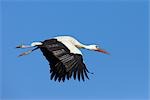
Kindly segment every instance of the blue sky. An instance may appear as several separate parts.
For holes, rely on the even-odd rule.
[[[2,67],[1,96],[3,100],[74,100],[148,100],[148,3],[145,1],[107,1],[108,2],[100,1],[79,1],[75,2],[63,1],[54,2],[43,1],[21,2],[17,1],[11,2],[7,0],[2,2],[2,35],[1,33],[2,41]],[[56,36],[59,35],[70,35],[75,37],[84,44],[99,44],[101,48],[105,49],[111,53],[111,55],[105,55],[97,52],[86,50],[82,50],[84,57],[84,61],[91,72],[94,72],[94,75],[90,75],[90,80],[82,82],[71,80],[64,83],[60,83],[49,80],[49,67],[48,63],[42,55],[42,53],[38,50],[27,56],[17,58],[17,55],[27,50],[21,50],[15,49],[15,46],[21,44],[29,44],[34,41],[39,41]]]

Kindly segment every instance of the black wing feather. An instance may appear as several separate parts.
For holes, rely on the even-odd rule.
[[[85,80],[84,75],[85,75],[88,80],[89,78],[87,74],[87,72],[89,72],[86,67],[84,63],[83,64],[83,60],[82,55],[78,54],[76,54],[70,53],[70,50],[63,44],[55,39],[50,39],[48,40],[43,41],[43,45],[39,47],[43,53],[43,54],[49,62],[50,68],[51,78],[49,79],[53,80],[53,78],[56,82],[58,80],[59,82],[62,81],[64,82],[66,77],[69,80],[73,75],[73,77],[75,80],[77,76],[79,81],[80,81],[81,77],[83,81]]]

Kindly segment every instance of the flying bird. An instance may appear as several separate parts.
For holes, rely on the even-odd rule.
[[[80,48],[91,50],[100,52],[106,54],[110,54],[104,50],[100,48],[96,45],[85,45],[81,43],[77,40],[74,38],[70,36],[59,36],[39,42],[33,42],[29,45],[20,45],[15,48],[30,48],[34,47],[34,49],[30,50],[19,55],[19,57],[22,56],[26,55],[30,53],[35,50],[40,49],[45,57],[49,63],[50,67],[50,79],[53,80],[58,81],[56,80],[60,81],[58,82],[63,81],[64,83],[65,79],[69,79],[68,80],[72,77],[75,79],[73,80],[78,79],[80,82],[81,78],[84,82],[86,77],[88,80],[89,78],[89,77],[87,73],[91,73],[92,74],[86,67],[86,66],[84,63],[81,51],[78,49],[82,49]]]

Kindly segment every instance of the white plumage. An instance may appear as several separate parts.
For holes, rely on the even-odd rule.
[[[79,82],[81,77],[84,82],[86,76],[87,79],[89,79],[87,72],[89,73],[89,72],[84,63],[83,60],[81,51],[79,49],[83,48],[86,49],[92,50],[100,52],[107,54],[109,54],[109,53],[101,49],[96,45],[85,45],[81,43],[74,38],[70,36],[59,36],[51,39],[46,40],[42,42],[34,42],[30,44],[32,45],[21,45],[16,47],[19,48],[26,48],[37,47],[33,49],[23,53],[18,56],[21,56],[26,55],[37,49],[40,49],[48,61],[51,68],[50,71],[51,75],[51,79],[58,80],[60,83],[61,79],[64,82],[67,77],[68,81],[73,75],[73,77],[75,80],[77,76],[78,78]]]
[[[72,37],[68,36],[59,36],[57,37],[53,37],[56,39],[60,42],[64,44],[70,51],[70,53],[79,54],[83,55],[82,54],[81,51],[76,47],[79,47],[83,45],[80,43]]]

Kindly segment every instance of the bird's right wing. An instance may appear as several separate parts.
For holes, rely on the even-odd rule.
[[[88,80],[89,78],[87,74],[87,72],[89,72],[86,67],[84,63],[83,64],[83,60],[82,55],[78,54],[76,54],[70,53],[70,50],[63,44],[55,39],[48,39],[50,40],[45,40],[43,43],[43,44],[40,48],[43,53],[43,54],[49,62],[50,64],[51,69],[50,70],[51,75],[51,79],[54,79],[56,82],[56,80],[61,81],[61,80],[64,81],[66,77],[69,80],[73,75],[74,79],[78,78],[79,82],[82,77],[83,82],[85,80],[85,76]]]

